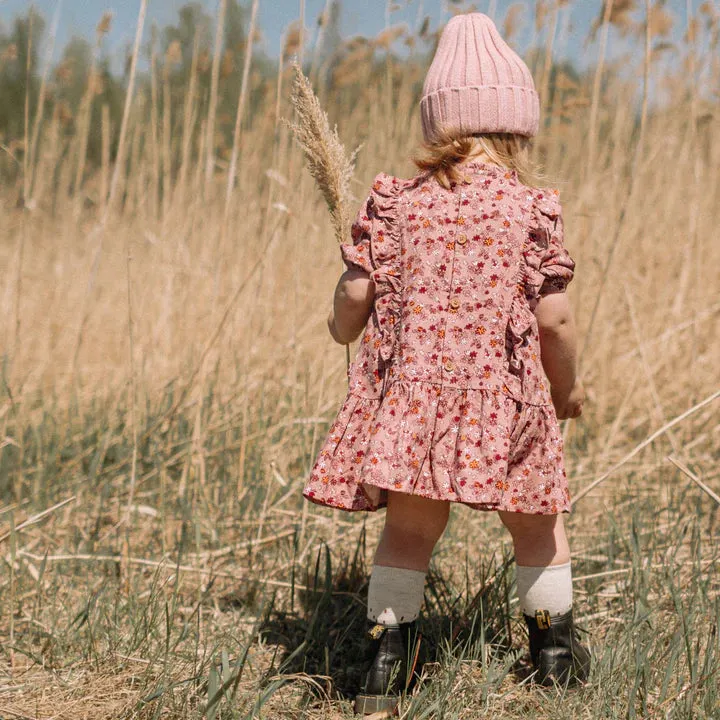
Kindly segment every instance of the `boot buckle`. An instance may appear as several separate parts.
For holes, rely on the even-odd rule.
[[[377,640],[381,638],[385,631],[386,627],[380,624],[376,624],[371,628],[367,631],[368,637],[372,640]]]
[[[549,611],[545,610],[536,610],[535,617],[538,628],[542,630],[549,630],[551,626],[551,617]]]

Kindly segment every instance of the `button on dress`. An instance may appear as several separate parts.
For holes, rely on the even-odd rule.
[[[346,266],[364,268],[376,286],[373,308],[349,372],[349,391],[316,458],[303,494],[309,501],[351,511],[373,511],[387,504],[387,490],[465,504],[477,510],[499,510],[538,514],[556,514],[570,510],[561,434],[541,361],[538,328],[533,309],[541,295],[564,291],[573,276],[574,264],[563,245],[563,222],[557,192],[525,187],[514,172],[476,160],[463,166],[464,181],[447,190],[425,173],[406,181],[381,173],[352,228],[352,242],[340,246]]]

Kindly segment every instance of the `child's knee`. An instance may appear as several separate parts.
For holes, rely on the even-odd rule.
[[[558,526],[562,524],[562,517],[558,515],[537,515],[521,513],[512,513],[500,512],[499,515],[501,520],[513,537],[517,537],[551,535],[555,533]]]
[[[387,513],[385,524],[386,532],[401,535],[409,540],[420,542],[436,542],[443,534],[447,524],[448,516],[443,513],[430,513],[424,516],[415,516],[411,517],[398,513]]]
[[[430,500],[416,496],[393,493],[390,497],[384,526],[391,531],[397,532],[409,536],[435,541],[439,539],[445,530],[449,516],[449,503]]]

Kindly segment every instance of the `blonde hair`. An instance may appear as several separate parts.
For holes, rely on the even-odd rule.
[[[538,186],[542,179],[539,169],[530,156],[531,142],[529,138],[515,134],[503,133],[489,133],[465,136],[455,135],[442,131],[437,134],[437,138],[433,143],[424,142],[417,156],[413,158],[415,164],[419,169],[432,175],[446,189],[465,181],[461,164],[474,158],[485,160],[511,171],[515,171],[523,184],[533,187]]]

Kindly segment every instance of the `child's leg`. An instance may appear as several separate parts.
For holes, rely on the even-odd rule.
[[[384,530],[376,552],[370,581],[368,601],[368,618],[382,625],[396,625],[416,620],[422,604],[426,572],[435,546],[445,529],[449,515],[449,503],[401,493],[389,492],[387,511]]]
[[[556,566],[570,562],[570,553],[562,515],[533,515],[518,513],[499,512],[500,518],[512,535],[514,545],[516,562],[519,566],[538,567]]]
[[[386,518],[383,533],[374,558],[375,564],[391,567],[426,572],[435,546],[445,530],[449,515],[449,502],[426,499],[422,497],[403,493],[389,492]]]
[[[534,615],[539,610],[548,611],[551,616],[562,615],[572,608],[572,580],[569,548],[562,515],[536,515],[500,512],[500,516],[502,521],[509,530],[513,539],[517,569],[518,596],[522,610],[527,615]]]
[[[512,535],[517,566],[518,599],[529,630],[531,654],[539,682],[543,684],[574,682],[587,679],[590,666],[590,654],[578,641],[573,621],[572,609],[573,599],[570,553],[562,515],[533,515],[502,512],[499,516]]]
[[[367,638],[368,642],[367,657],[368,667],[362,692],[356,697],[355,712],[363,715],[395,710],[399,696],[416,675],[416,666],[420,645],[416,622],[423,600],[426,573],[434,547],[445,529],[449,514],[449,503],[401,493],[389,492],[385,527],[376,553],[368,590],[368,618],[371,624]]]

